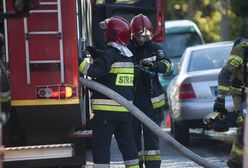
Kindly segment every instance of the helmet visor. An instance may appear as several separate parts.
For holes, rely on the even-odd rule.
[[[140,32],[134,33],[134,36],[136,39],[141,41],[144,42],[148,41],[152,39],[152,32],[150,31],[146,28],[143,28],[145,29],[138,31]]]
[[[150,41],[152,38],[152,36],[150,35],[146,35],[134,34],[135,39],[136,39],[142,42]]]

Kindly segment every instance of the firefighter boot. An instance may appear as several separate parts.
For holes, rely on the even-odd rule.
[[[237,126],[236,121],[239,115],[239,113],[237,112],[230,112],[225,116],[226,117],[220,120],[215,122],[214,125],[214,130],[219,131],[228,130],[230,126],[231,127],[235,127]]]

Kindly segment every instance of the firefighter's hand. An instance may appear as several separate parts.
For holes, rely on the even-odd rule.
[[[86,49],[93,59],[94,60],[95,60],[101,56],[102,54],[103,56],[103,51],[98,49],[93,46],[86,46]]]
[[[221,126],[221,127],[216,124],[215,121],[212,121],[206,124],[202,123],[201,127],[206,130],[213,130],[217,132],[225,132],[229,130],[229,128],[225,126]]]
[[[149,69],[152,69],[154,65],[152,61],[146,60],[141,60],[140,63],[141,66]]]
[[[134,72],[135,76],[141,77],[140,76],[152,78],[156,76],[156,74],[155,73],[145,69],[146,68],[140,67],[142,66],[135,65],[134,68]]]
[[[201,123],[201,128],[202,128],[206,130],[210,130],[214,128],[214,122],[211,122],[207,123]]]
[[[225,98],[216,97],[218,98],[216,99],[213,107],[213,111],[218,112],[222,114],[226,114],[227,110],[225,108]]]

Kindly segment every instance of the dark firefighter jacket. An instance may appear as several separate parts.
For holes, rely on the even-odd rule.
[[[96,81],[106,86],[115,91],[130,101],[133,101],[133,88],[134,68],[133,64],[132,57],[128,57],[121,55],[119,50],[108,45],[101,57],[97,58],[92,64],[87,63],[85,58],[82,62],[79,67],[80,72],[91,77],[95,78]],[[128,110],[113,100],[110,99],[106,96],[98,92],[94,91],[91,97],[92,102],[91,103],[93,112],[100,114],[98,115],[104,114],[105,117],[112,117],[118,115],[118,117],[122,116],[124,120],[125,118],[129,118]]]
[[[171,69],[171,63],[169,59],[167,58],[166,54],[161,48],[161,47],[151,41],[145,42],[146,43],[142,46],[137,46],[136,42],[133,39],[129,44],[129,48],[133,54],[134,56],[134,63],[135,65],[139,65],[141,60],[148,60],[153,62],[154,66],[154,68],[150,70],[150,72],[143,75],[135,75],[135,81],[134,79],[135,89],[135,100],[142,103],[146,97],[147,98],[150,99],[153,107],[153,109],[158,109],[162,108],[165,104],[165,95],[162,87],[159,82],[158,73],[169,73]]]
[[[9,110],[10,106],[10,99],[11,101],[10,93],[9,76],[7,71],[5,67],[2,62],[0,62],[1,74],[1,94],[0,101],[2,106],[2,110],[6,112]]]
[[[244,69],[244,51],[247,46],[248,48],[247,42],[242,42],[240,43],[234,47],[233,47],[229,57],[227,63],[222,69],[219,75],[218,82],[218,94],[224,95],[228,95],[229,94],[233,96],[238,95],[236,96],[241,96],[242,86],[244,86],[243,78],[244,74],[243,75]],[[246,94],[247,92],[247,87],[246,89]],[[248,66],[248,64],[245,65]]]

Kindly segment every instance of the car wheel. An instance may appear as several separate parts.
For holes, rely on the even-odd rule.
[[[190,137],[189,132],[189,128],[182,125],[177,124],[179,123],[174,122],[172,126],[173,128],[173,134],[175,139],[179,142],[184,145],[188,145],[189,143]]]

